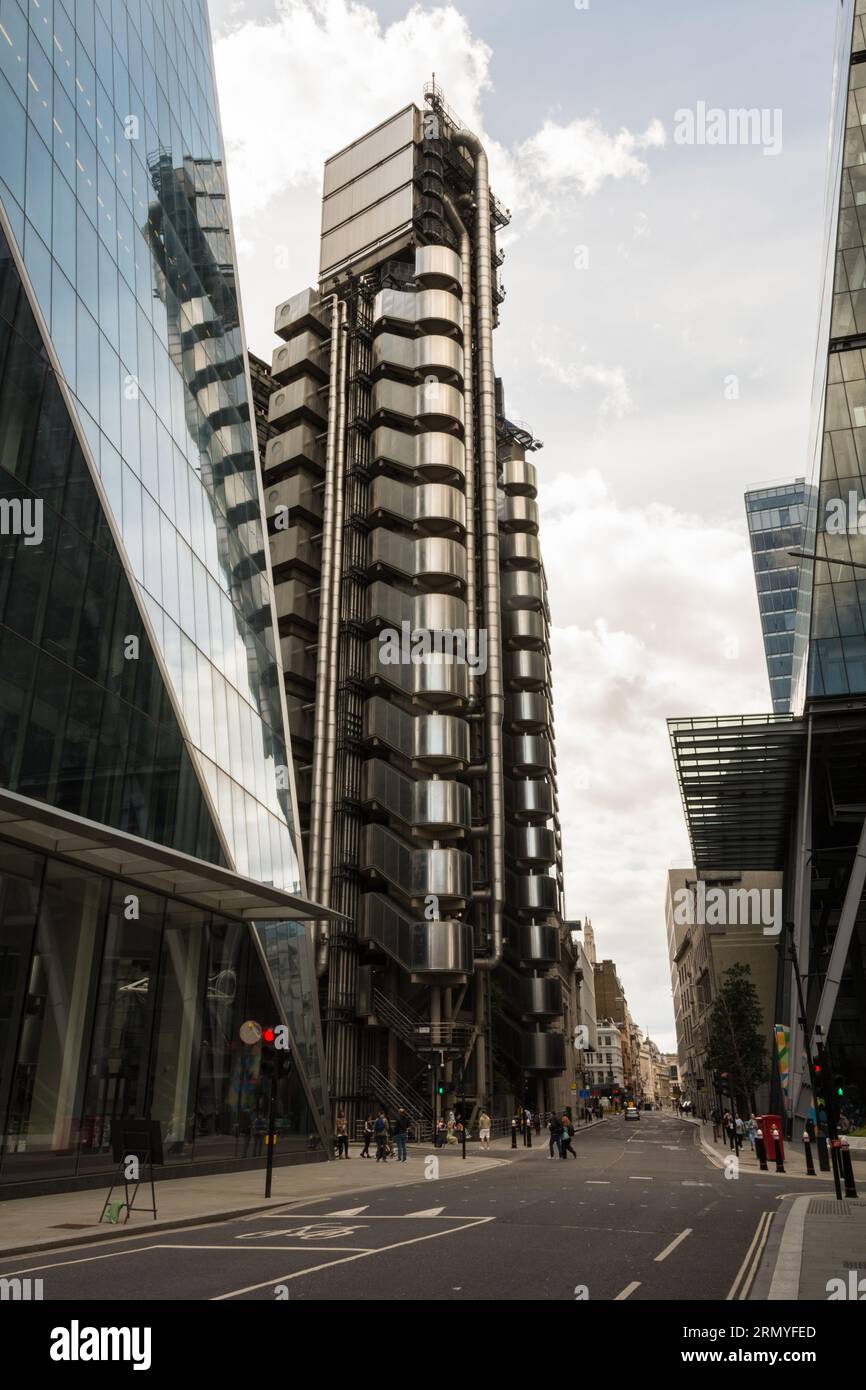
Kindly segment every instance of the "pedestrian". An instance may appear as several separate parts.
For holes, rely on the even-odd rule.
[[[574,1136],[574,1128],[570,1116],[565,1112],[562,1117],[563,1133],[561,1143],[561,1158],[566,1159],[569,1154],[576,1159],[576,1153],[572,1146],[572,1140]]]
[[[720,1132],[721,1114],[717,1105],[712,1111],[713,1141],[717,1143],[720,1138]]]
[[[480,1145],[482,1149],[489,1149],[490,1145],[491,1125],[492,1123],[491,1118],[485,1110],[482,1110],[479,1116],[479,1135]]]
[[[387,1162],[388,1151],[389,1126],[384,1110],[380,1109],[374,1124],[374,1132],[377,1148],[376,1161]]]
[[[437,1123],[434,1141],[434,1146],[438,1148],[442,1148],[446,1141],[446,1127],[444,1119],[441,1116]]]
[[[724,1113],[723,1122],[725,1132],[730,1148],[733,1150],[735,1146],[735,1133],[733,1119],[731,1112],[726,1110]]]
[[[396,1149],[397,1162],[407,1162],[407,1138],[411,1123],[410,1118],[405,1108],[400,1108],[395,1121],[394,1130],[394,1137]]]
[[[552,1114],[548,1122],[549,1140],[549,1157],[554,1158],[555,1156],[562,1157],[562,1144],[563,1128],[562,1121],[557,1114]],[[554,1153],[554,1147],[556,1150],[556,1156]]]
[[[364,1121],[363,1132],[363,1146],[360,1157],[370,1159],[371,1157],[369,1150],[374,1131],[372,1115],[368,1115]]]
[[[755,1115],[751,1113],[745,1127],[746,1133],[753,1153],[755,1149],[755,1139],[757,1132],[757,1123]]]
[[[541,1121],[540,1112],[535,1112],[533,1122],[536,1136],[539,1137],[541,1128]]]
[[[348,1122],[344,1111],[339,1111],[336,1118],[337,1158],[349,1158]]]
[[[735,1122],[735,1131],[740,1146],[745,1136],[745,1130],[744,1123],[741,1116],[737,1115]]]

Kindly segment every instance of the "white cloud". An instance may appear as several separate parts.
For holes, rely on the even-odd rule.
[[[427,10],[413,4],[403,18],[384,26],[373,8],[354,0],[276,0],[271,18],[246,18],[247,10],[220,0],[215,56],[234,214],[239,219],[254,218],[281,190],[308,185],[321,186],[323,160],[408,102],[419,102],[423,85],[434,72],[452,110],[485,140],[497,193],[508,206],[528,209],[534,222],[568,196],[594,194],[607,179],[646,181],[650,171],[637,152],[665,145],[665,127],[655,118],[640,135],[623,128],[609,136],[595,115],[562,124],[547,119],[539,131],[509,151],[484,134],[481,101],[490,86],[491,48],[473,33],[466,18],[451,3]]]
[[[466,20],[452,4],[426,11],[414,5],[401,20],[384,27],[373,9],[353,0],[278,0],[273,18],[267,22],[247,22],[216,39],[215,59],[234,213],[241,219],[256,216],[276,194],[288,188],[311,184],[321,188],[323,160],[409,102],[419,102],[423,83],[434,74],[447,93],[449,103],[471,126],[480,127],[480,96],[489,84],[490,48],[471,33]]]
[[[742,601],[753,581],[745,527],[715,526],[666,505],[636,506],[621,504],[597,471],[559,476],[540,490],[541,536],[551,596],[554,695],[568,914],[593,917],[601,954],[618,958],[633,1010],[665,1040],[669,973],[663,924],[666,868],[691,862],[665,721],[668,716],[767,710],[769,701],[757,613]]]
[[[606,180],[634,179],[644,184],[649,177],[649,167],[635,152],[665,146],[666,136],[662,122],[654,118],[643,133],[636,134],[622,127],[615,135],[608,134],[594,116],[575,119],[564,126],[548,120],[537,133],[519,145],[515,153],[518,164],[526,178],[549,189],[561,188],[568,192],[577,192],[585,196],[595,194]]]
[[[611,415],[620,418],[632,412],[634,404],[623,366],[609,367],[601,363],[564,362],[560,357],[551,355],[537,340],[534,344],[535,359],[539,370],[544,375],[573,391],[580,392],[587,386],[599,388],[601,396],[598,412],[601,417]]]

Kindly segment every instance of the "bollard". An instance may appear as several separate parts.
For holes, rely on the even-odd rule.
[[[526,1147],[532,1147],[532,1126],[527,1124],[526,1131]]]
[[[845,1197],[857,1198],[858,1194],[855,1182],[849,1144],[844,1138],[840,1146],[841,1163],[845,1186]]]
[[[511,1140],[511,1145],[512,1149],[517,1149],[517,1122],[514,1118],[512,1121]]]
[[[821,1172],[830,1172],[830,1161],[828,1151],[828,1144],[827,1137],[823,1135],[819,1135],[816,1141],[818,1150],[819,1168]]]
[[[812,1144],[811,1137],[808,1131],[804,1131],[803,1138],[805,1156],[806,1160],[807,1174],[812,1176],[816,1175],[812,1155]]]
[[[772,1138],[775,1156],[775,1165],[777,1173],[785,1173],[782,1146],[780,1140],[781,1137],[778,1128],[774,1125],[772,1132]]]
[[[758,1131],[755,1137],[755,1150],[759,1163],[759,1167],[761,1171],[768,1171],[766,1148],[762,1133]]]

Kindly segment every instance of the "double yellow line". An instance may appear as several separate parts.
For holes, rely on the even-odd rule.
[[[769,1234],[770,1228],[775,1212],[766,1210],[760,1217],[755,1234],[725,1301],[743,1301],[747,1299],[757,1273]]]

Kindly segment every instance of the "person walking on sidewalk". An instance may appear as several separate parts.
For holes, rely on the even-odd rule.
[[[720,1137],[721,1114],[717,1105],[712,1111],[713,1141],[717,1143]]]
[[[360,1157],[369,1159],[371,1156],[369,1150],[374,1131],[372,1115],[368,1115],[364,1121],[363,1132],[363,1146]]]
[[[491,1118],[487,1112],[482,1109],[479,1119],[479,1135],[480,1145],[482,1149],[489,1149],[490,1145],[491,1126],[492,1124]]]
[[[394,1134],[397,1162],[407,1162],[407,1138],[411,1123],[409,1115],[404,1108],[399,1108],[394,1127]]]
[[[387,1119],[384,1111],[381,1108],[374,1124],[374,1132],[377,1148],[376,1161],[387,1162],[389,1129]]]
[[[337,1158],[350,1158],[349,1151],[348,1125],[345,1113],[338,1110],[336,1120]]]
[[[574,1127],[570,1118],[566,1111],[562,1117],[563,1132],[561,1144],[561,1157],[566,1160],[569,1155],[576,1159],[576,1153],[572,1146],[572,1141],[574,1134]]]
[[[563,1126],[562,1121],[556,1113],[551,1115],[548,1125],[549,1135],[549,1154],[550,1158],[554,1158],[555,1156],[562,1157],[562,1146]],[[556,1149],[556,1156],[554,1153],[554,1148]]]

